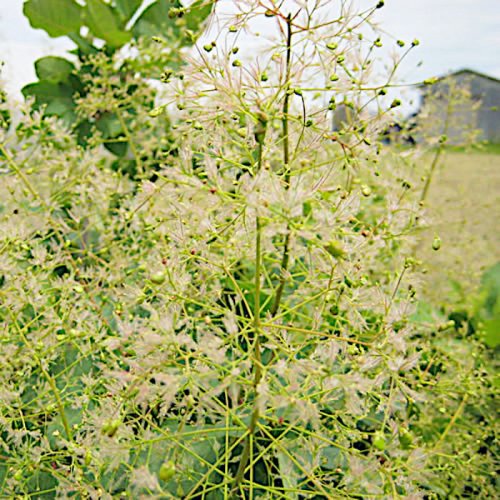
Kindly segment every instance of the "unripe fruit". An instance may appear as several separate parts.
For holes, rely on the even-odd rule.
[[[376,432],[374,435],[372,443],[375,448],[381,451],[384,451],[386,446],[386,441],[383,433],[381,432]]]
[[[361,191],[363,195],[363,196],[367,197],[370,196],[371,192],[372,192],[370,187],[365,185],[363,186],[362,187]]]
[[[115,419],[105,423],[102,428],[102,433],[109,437],[113,437],[116,433],[121,423],[121,419]]]
[[[160,285],[164,283],[166,278],[166,276],[165,272],[159,271],[151,276],[150,279],[151,282],[157,285]]]
[[[158,475],[159,479],[163,481],[167,481],[169,480],[175,475],[176,471],[175,465],[173,461],[167,461],[169,462],[164,462],[161,466]]]
[[[441,247],[441,239],[438,237],[440,236],[435,236],[432,244],[432,248],[434,251],[438,251]]]

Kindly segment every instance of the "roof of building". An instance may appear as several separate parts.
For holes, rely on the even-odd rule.
[[[463,75],[471,75],[480,77],[500,84],[500,79],[480,72],[478,71],[467,68],[464,68],[459,70],[450,72],[437,78],[435,81],[438,82],[450,77],[453,77]]]

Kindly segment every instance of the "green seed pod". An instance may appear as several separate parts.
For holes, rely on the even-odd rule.
[[[173,74],[173,70],[169,69],[167,69],[161,74],[160,79],[163,83],[168,83],[170,80]]]
[[[335,241],[331,241],[326,245],[324,247],[325,250],[333,257],[339,260],[345,258],[346,254],[345,250],[342,247],[339,243]]]
[[[161,106],[159,106],[153,109],[148,113],[150,117],[157,117],[161,115],[164,111],[165,110],[165,106],[163,105]]]
[[[269,9],[267,9],[264,14],[266,18],[267,17],[273,17],[275,16],[275,12],[273,10]]]
[[[115,419],[105,423],[102,428],[102,433],[109,437],[114,437],[121,423],[121,419]]]
[[[327,49],[331,50],[333,51],[337,49],[338,45],[337,43],[333,42],[334,43],[329,43],[326,45]]]
[[[160,468],[158,474],[159,479],[163,481],[167,481],[169,480],[175,475],[176,471],[175,463],[173,461],[169,461],[163,463]]]
[[[209,44],[205,44],[203,47],[203,49],[207,52],[211,52],[213,49],[214,48],[212,44],[211,43]]]
[[[371,192],[372,192],[370,187],[366,185],[363,185],[361,191],[362,195],[366,197],[370,196]]]
[[[381,451],[384,451],[386,447],[386,442],[385,437],[383,433],[379,431],[375,433],[373,439],[372,443],[375,448]]]
[[[403,40],[397,40],[397,45],[400,47],[404,47],[405,43]]]
[[[336,74],[332,74],[330,77],[330,81],[335,82],[339,80],[339,76]]]
[[[242,64],[240,60],[237,59],[233,61],[232,64],[233,67],[241,67]]]
[[[150,281],[155,284],[158,285],[160,285],[164,283],[166,278],[166,273],[162,271],[161,271],[154,274],[150,277]]]
[[[238,28],[234,25],[230,25],[228,29],[230,33],[236,33],[238,30]]]
[[[241,127],[237,129],[236,132],[241,138],[246,138],[247,134],[247,130],[246,127]]]
[[[432,249],[435,251],[438,251],[441,247],[441,241],[440,237],[436,235],[434,238],[432,245]]]
[[[261,74],[260,79],[260,80],[264,82],[268,81],[268,77],[267,72],[266,74],[265,72]]]

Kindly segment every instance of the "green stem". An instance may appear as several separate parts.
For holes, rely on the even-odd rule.
[[[260,338],[261,324],[260,316],[261,310],[260,299],[262,263],[261,250],[261,223],[258,214],[256,220],[255,281],[255,291],[254,308],[253,327],[254,333],[253,356],[254,378],[253,384],[255,397],[255,403],[247,433],[247,437],[236,474],[233,487],[232,493],[234,496],[243,478],[250,456],[250,452],[252,441],[257,425],[258,420],[260,416],[260,412],[257,401],[257,388],[263,376],[262,367]]]
[[[288,118],[289,110],[290,88],[291,62],[292,32],[292,25],[291,14],[289,14],[286,19],[287,23],[286,65],[285,76],[286,79],[285,84],[285,95],[283,105],[282,130],[283,140],[283,151],[284,173],[284,177],[286,188],[289,189],[291,172],[289,162],[290,162],[289,145],[289,122]]]
[[[424,202],[427,196],[430,186],[433,175],[442,153],[443,149],[443,145],[440,145],[437,150],[432,161],[428,175],[427,175],[423,190],[421,194],[420,201],[422,203]]]
[[[0,145],[0,151],[5,157],[9,166],[10,166],[15,173],[21,180],[27,189],[33,196],[35,199],[39,199],[43,203],[40,196],[31,184],[20,168],[17,165],[9,153],[1,143]]]
[[[73,438],[70,426],[66,416],[64,406],[58,389],[54,379],[47,371],[33,348],[33,356],[42,374],[47,381],[54,395],[63,426],[68,440],[72,441]],[[8,312],[14,325],[26,346],[30,346],[30,342],[27,338],[10,310]]]
[[[420,199],[421,205],[426,199],[434,172],[439,162],[441,156],[444,149],[444,142],[440,141],[439,146],[435,154],[428,173]],[[453,108],[452,95],[450,90],[448,101],[442,135],[444,137],[448,132],[451,116],[453,112]]]
[[[119,106],[116,109],[116,114],[124,133],[131,150],[133,156],[138,170],[142,174],[143,172],[142,164],[141,162],[139,153],[134,143],[128,127],[120,111]]]
[[[291,63],[292,39],[292,22],[291,13],[287,17],[287,42],[285,96],[283,106],[282,128],[283,142],[283,152],[284,174],[285,188],[289,191],[291,176],[289,147],[289,122],[288,118],[289,110],[290,85]],[[270,311],[271,316],[275,316],[279,309],[286,281],[285,274],[288,268],[291,236],[290,224],[287,224],[286,232],[280,269],[279,283],[276,292],[275,298]]]

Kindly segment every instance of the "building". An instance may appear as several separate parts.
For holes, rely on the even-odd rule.
[[[467,135],[476,132],[476,140],[500,144],[500,80],[490,76],[468,69],[463,69],[436,79],[432,85],[426,84],[421,86],[422,94],[422,105],[417,118],[420,127],[424,128],[426,135],[447,136],[449,143],[458,144],[464,141]],[[427,131],[422,125],[428,124]]]

